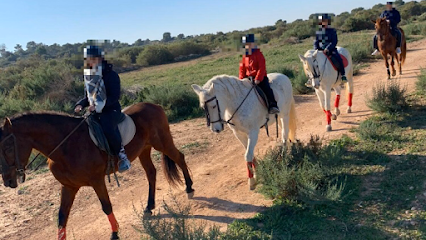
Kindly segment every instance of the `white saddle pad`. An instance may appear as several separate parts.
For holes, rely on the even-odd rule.
[[[118,126],[122,140],[123,145],[126,146],[132,140],[134,136],[136,131],[136,127],[131,117],[127,115],[124,116],[126,116],[124,121],[119,124]],[[95,137],[91,131],[89,131],[90,137],[97,147],[98,145],[98,143]]]

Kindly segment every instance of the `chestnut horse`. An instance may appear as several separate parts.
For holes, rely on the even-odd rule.
[[[58,113],[46,112],[43,113],[28,113],[16,116],[10,119],[6,118],[0,129],[0,154],[2,178],[6,187],[16,188],[18,184],[17,177],[25,174],[24,170],[32,150],[35,149],[47,156],[64,138],[78,126],[77,130],[50,156],[48,163],[50,170],[58,181],[62,184],[61,195],[61,202],[58,217],[58,240],[66,239],[66,227],[69,213],[77,192],[83,186],[89,186],[93,187],[101,203],[103,211],[107,215],[111,225],[112,233],[111,239],[118,239],[118,224],[114,216],[105,181],[108,155],[93,144],[89,136],[87,124],[80,124],[83,118]],[[124,110],[133,120],[136,126],[136,133],[133,139],[125,148],[129,158],[133,161],[138,157],[147,175],[149,186],[148,204],[144,212],[149,216],[155,207],[156,170],[151,159],[151,152],[153,148],[163,153],[163,166],[166,177],[171,184],[182,183],[176,164],[181,168],[185,179],[187,193],[189,198],[193,197],[192,181],[183,155],[175,146],[171,135],[167,118],[162,108],[156,105],[147,103],[137,103]]]
[[[387,70],[388,78],[389,79],[391,78],[390,69],[389,71],[388,54],[389,54],[392,60],[391,59],[392,72],[392,76],[396,76],[396,71],[394,65],[394,59],[396,57],[399,68],[399,72],[402,76],[402,66],[405,62],[407,49],[404,31],[400,27],[399,29],[401,32],[402,37],[401,44],[401,54],[398,55],[396,52],[396,47],[397,39],[391,33],[390,25],[386,20],[386,18],[378,18],[376,21],[372,20],[375,25],[377,37],[377,42],[379,50],[383,57],[384,58]]]

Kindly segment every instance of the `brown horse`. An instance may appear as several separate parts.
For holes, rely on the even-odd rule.
[[[375,25],[379,50],[383,57],[384,58],[387,70],[388,78],[389,80],[391,77],[389,68],[388,57],[388,53],[392,59],[391,61],[392,71],[392,76],[396,76],[396,71],[394,65],[394,58],[396,58],[399,66],[399,72],[402,76],[402,65],[405,62],[407,49],[404,31],[400,27],[399,29],[401,32],[402,37],[401,44],[401,54],[398,56],[396,53],[396,47],[397,39],[391,33],[390,24],[386,20],[386,18],[379,18],[375,21],[371,20]]]
[[[66,239],[66,226],[69,213],[77,192],[83,186],[92,186],[100,200],[104,213],[108,216],[112,229],[111,239],[118,239],[118,224],[114,216],[105,181],[105,176],[107,165],[107,154],[98,149],[89,137],[88,126],[84,123],[51,155],[48,162],[50,170],[58,181],[62,184],[61,195],[61,202],[58,217],[58,239],[62,240]],[[17,177],[24,174],[24,169],[32,150],[35,149],[47,156],[69,133],[79,125],[83,118],[62,114],[45,112],[43,113],[29,113],[16,116],[10,119],[6,118],[0,129],[0,151],[2,178],[6,187],[16,188],[18,184]],[[153,148],[163,153],[163,166],[166,177],[171,184],[182,183],[176,164],[181,168],[185,179],[187,193],[189,198],[193,197],[192,181],[183,155],[175,146],[170,131],[166,115],[161,107],[153,104],[145,103],[138,103],[124,110],[133,120],[136,126],[136,134],[132,141],[125,147],[129,158],[133,160],[138,157],[147,175],[149,186],[148,204],[144,212],[149,216],[155,207],[156,171],[151,159],[151,149]]]

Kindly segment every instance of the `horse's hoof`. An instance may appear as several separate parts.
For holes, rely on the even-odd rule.
[[[192,199],[194,196],[195,191],[191,191],[193,192],[187,193],[188,199]]]
[[[336,114],[332,114],[331,119],[333,120],[337,120],[337,118]]]
[[[152,217],[152,211],[148,209],[145,209],[143,213],[143,219],[148,219]]]
[[[352,112],[351,108],[348,108],[347,111],[347,113],[352,113]]]
[[[327,125],[326,128],[327,133],[328,132],[332,131],[332,126],[331,125]]]
[[[118,232],[112,232],[111,238],[109,239],[114,240],[119,240],[120,239],[118,235]]]
[[[252,192],[253,189],[254,191],[256,186],[256,182],[255,178],[249,178],[248,180],[249,188]]]
[[[340,108],[336,108],[335,112],[336,116],[339,116],[341,113],[339,109]]]

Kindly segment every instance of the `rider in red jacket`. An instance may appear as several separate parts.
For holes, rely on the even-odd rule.
[[[269,80],[267,76],[265,59],[261,51],[256,47],[254,34],[248,34],[242,38],[243,45],[245,43],[245,54],[242,59],[240,63],[239,74],[239,79],[250,78],[257,85],[261,88],[266,95],[268,99],[269,105],[269,114],[275,114],[280,113],[272,90],[269,84]]]

